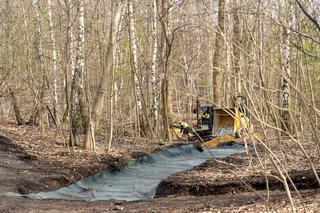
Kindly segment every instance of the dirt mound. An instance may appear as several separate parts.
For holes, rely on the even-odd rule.
[[[233,169],[237,166],[243,166],[246,162],[238,157],[229,157],[222,160],[210,160],[192,170],[185,172],[177,173],[162,181],[159,185],[156,192],[156,197],[160,197],[172,195],[186,195],[199,196],[225,194],[232,194],[242,192],[250,192],[256,190],[268,190],[284,190],[284,186],[275,173],[271,175],[269,175],[267,179],[268,183],[266,181],[266,177],[258,174],[240,177],[233,175]],[[311,170],[302,170],[298,171],[292,171],[288,173],[292,181],[298,190],[314,189],[318,189],[319,185],[314,174]],[[290,183],[290,189],[294,191],[294,187]],[[220,172],[223,171],[223,175],[219,175]]]
[[[130,138],[117,139],[113,144],[112,153],[105,153],[105,141],[102,135],[97,134],[97,148],[96,152],[87,152],[78,147],[67,150],[65,147],[65,141],[64,139],[68,137],[67,132],[62,132],[56,129],[47,130],[45,135],[42,135],[38,128],[25,125],[18,126],[13,124],[5,124],[0,124],[0,183],[0,191],[7,191],[16,192],[24,194],[27,193],[53,190],[68,185],[86,177],[97,173],[104,170],[111,170],[116,169],[124,165],[130,160],[139,156],[143,153],[149,153],[160,146],[155,142],[137,139],[133,142]]]

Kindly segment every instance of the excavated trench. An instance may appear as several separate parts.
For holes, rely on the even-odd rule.
[[[223,146],[202,152],[198,151],[193,145],[189,144],[156,152],[139,158],[139,159],[130,161],[126,166],[115,170],[102,172],[79,181],[69,186],[61,188],[55,191],[35,193],[28,194],[23,196],[33,199],[56,199],[79,200],[87,200],[91,201],[102,200],[123,200],[132,201],[152,198],[155,196],[156,190],[160,182],[171,174],[193,168],[195,166],[199,165],[209,159],[226,157],[232,154],[238,153],[242,153],[244,150],[243,146],[236,144],[229,146]],[[14,193],[9,193],[10,196],[22,196]]]

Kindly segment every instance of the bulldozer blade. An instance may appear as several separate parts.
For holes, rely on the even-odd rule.
[[[234,108],[228,108],[222,109],[224,108],[214,109],[214,118],[213,129],[214,135],[220,136],[223,135],[233,135],[235,131],[236,116],[236,109]]]
[[[217,136],[210,140],[204,143],[200,144],[200,146],[202,150],[207,149],[213,148],[218,146],[219,144],[224,143],[235,142],[240,139],[238,139],[234,136],[228,134],[226,135]]]

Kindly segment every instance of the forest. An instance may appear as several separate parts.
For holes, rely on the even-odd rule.
[[[320,205],[320,0],[1,0],[0,6],[0,207],[6,212],[44,212],[48,211],[67,212],[71,211],[175,212],[316,212]],[[205,108],[209,113],[205,119],[200,115]],[[230,121],[233,133],[226,133]],[[203,127],[210,132],[204,136]]]

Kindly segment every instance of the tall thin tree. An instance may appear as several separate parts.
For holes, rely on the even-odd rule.
[[[84,76],[85,76],[85,29],[84,6],[84,1],[82,0],[76,1],[78,24],[77,47],[76,52],[75,67],[73,75],[73,79],[71,87],[71,102],[70,100],[71,108],[71,128],[70,141],[73,146],[76,138],[76,133],[79,128],[83,129],[88,130],[88,126],[90,125],[90,118],[87,100],[86,100]],[[83,145],[84,149],[93,150],[94,148],[92,137],[86,137]]]
[[[158,43],[158,33],[157,24],[158,20],[157,15],[158,11],[157,0],[153,0],[152,3],[152,55],[151,72],[152,92],[152,110],[153,126],[153,130],[156,132],[158,120],[158,109],[159,105],[158,96],[158,82],[156,69],[157,65],[157,61]]]
[[[58,96],[57,85],[58,77],[57,58],[57,54],[56,41],[54,32],[53,28],[52,11],[52,4],[51,0],[47,0],[48,19],[49,25],[50,40],[52,47],[52,69],[54,77],[53,82],[53,105],[55,120],[58,121],[57,119],[58,107]]]
[[[218,6],[219,10],[218,19],[218,30],[216,33],[215,46],[215,50],[213,60],[213,101],[215,105],[220,105],[222,100],[221,97],[221,83],[222,79],[223,61],[222,56],[223,58],[223,48],[224,40],[223,35],[224,37],[225,21],[225,0],[219,0]]]

